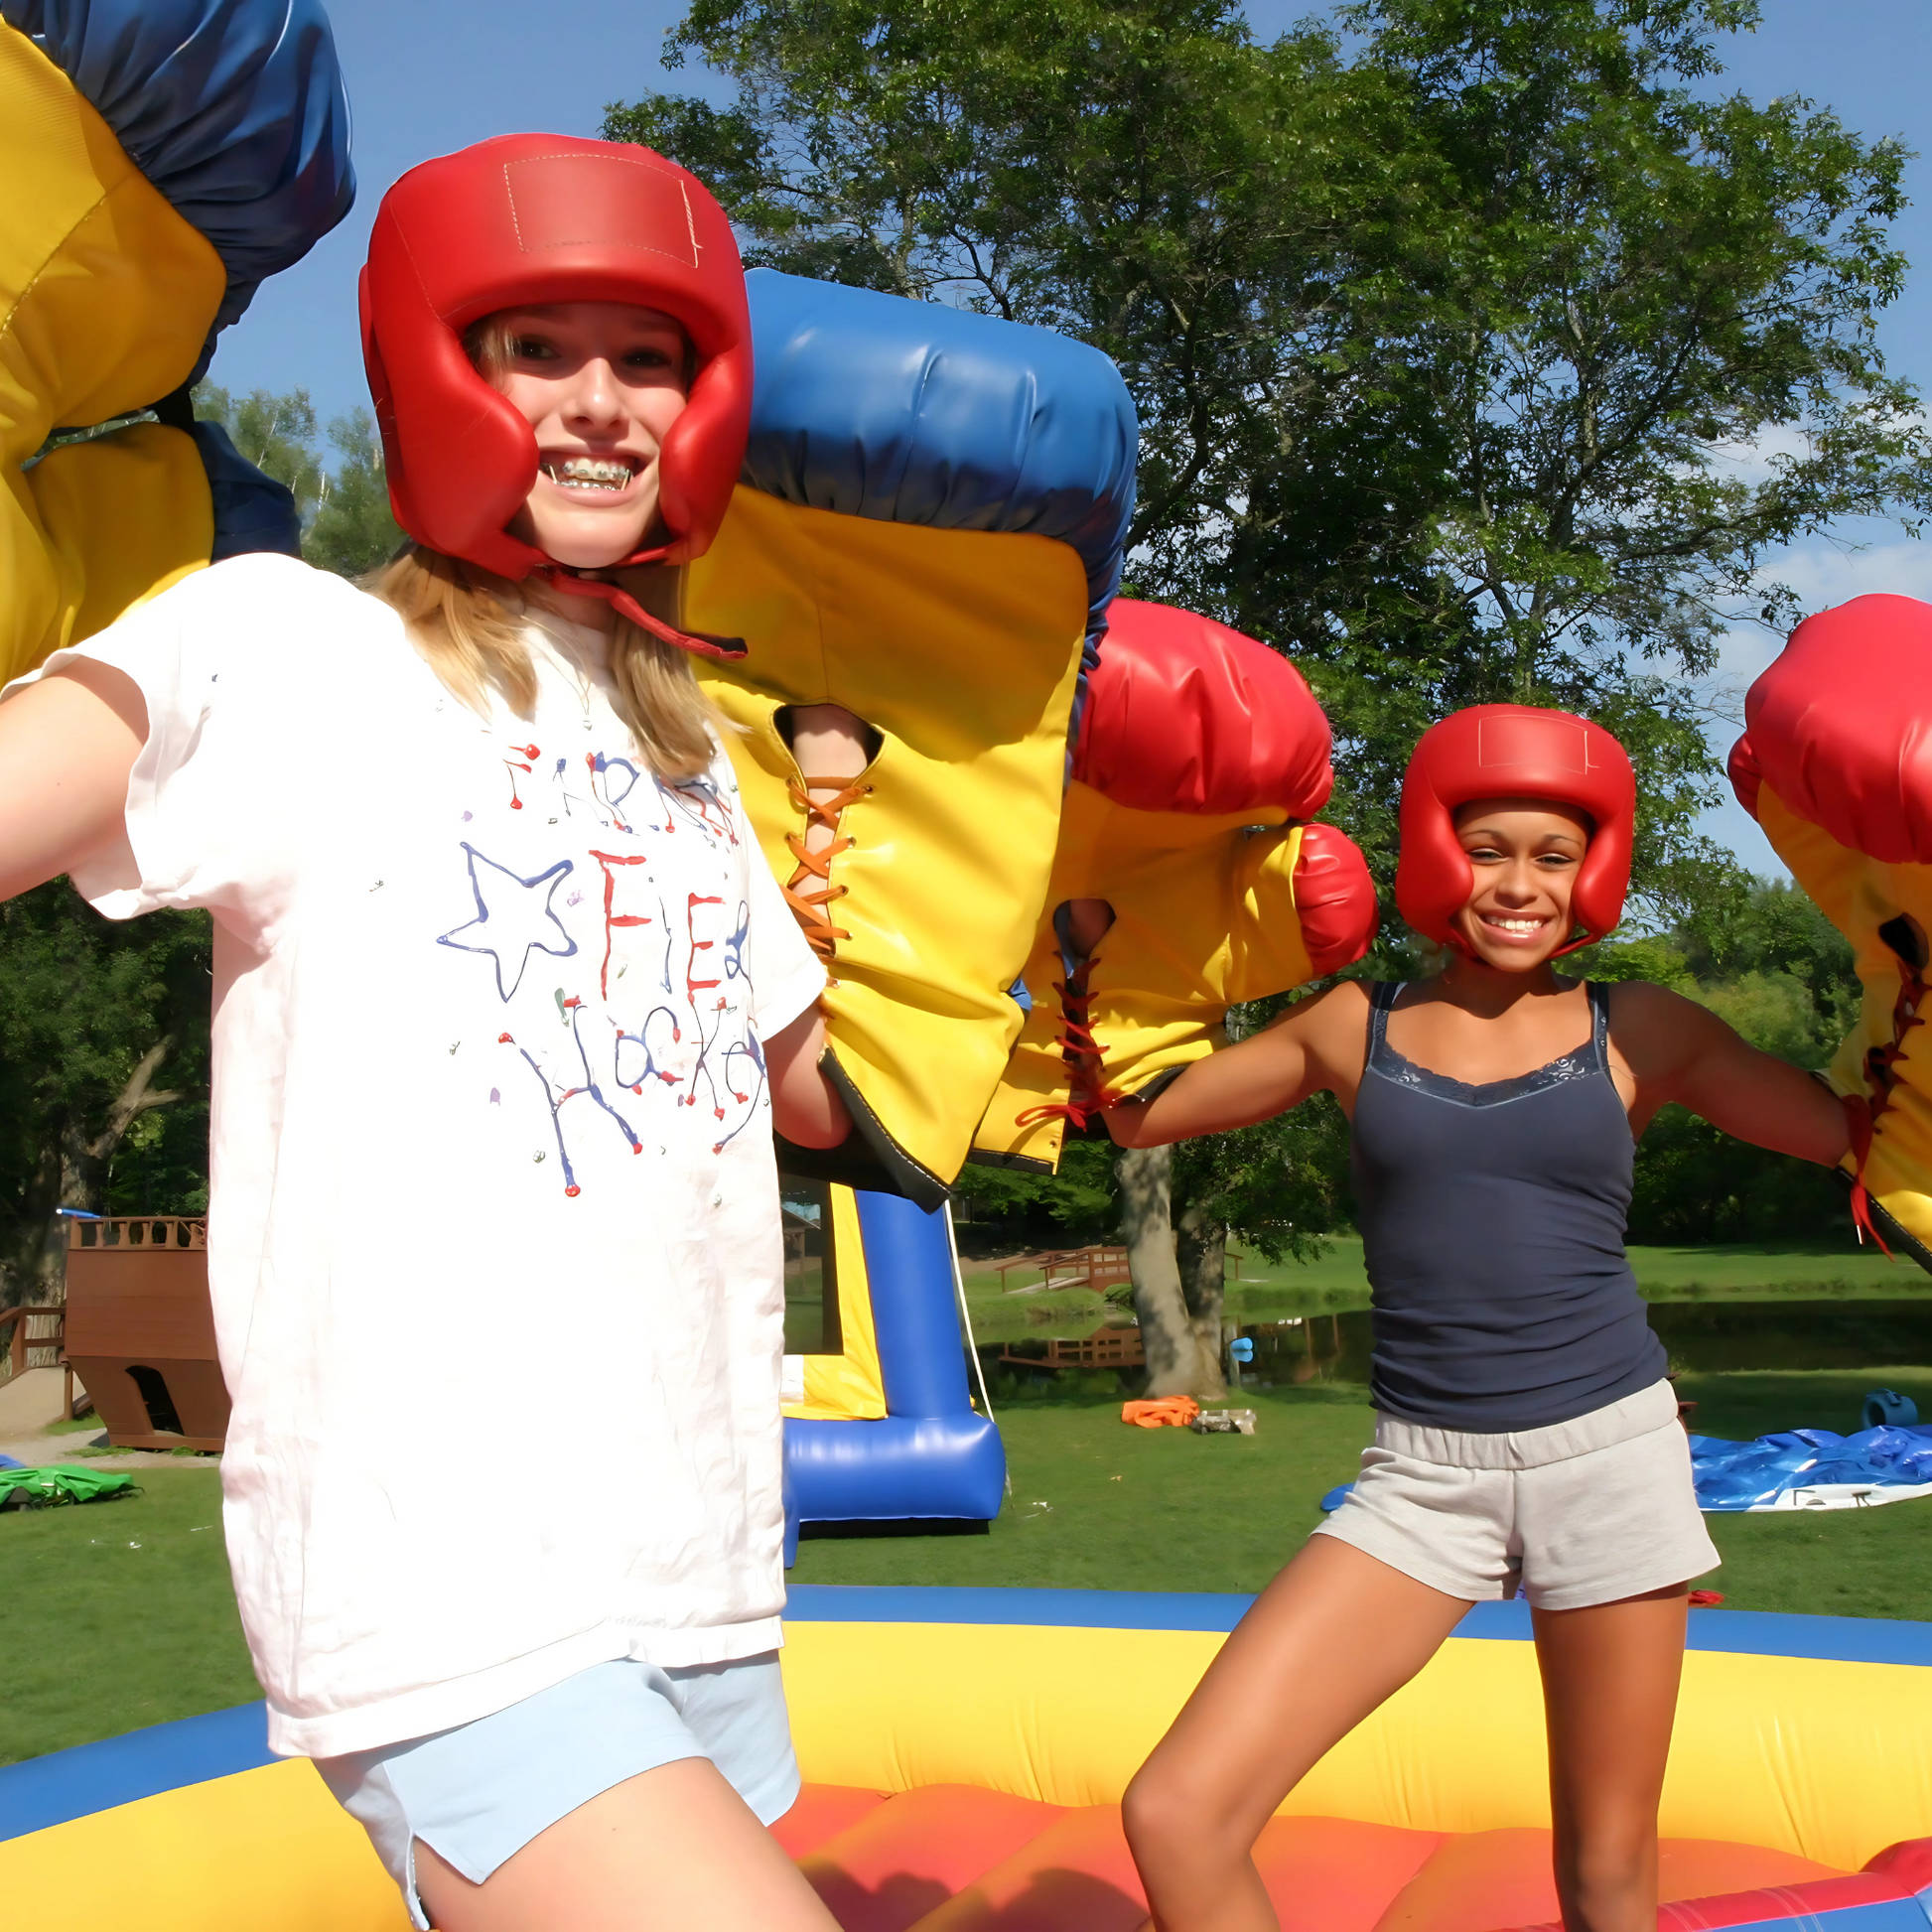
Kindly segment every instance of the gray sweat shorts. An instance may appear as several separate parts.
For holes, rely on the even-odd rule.
[[[1561,1610],[1605,1603],[1683,1583],[1716,1567],[1720,1560],[1696,1503],[1688,1445],[1669,1382],[1660,1382],[1570,1422],[1514,1433],[1466,1433],[1410,1423],[1378,1412],[1374,1445],[1362,1451],[1361,1474],[1346,1499],[1314,1533],[1338,1538],[1437,1590],[1471,1601],[1525,1594],[1534,1607]]]

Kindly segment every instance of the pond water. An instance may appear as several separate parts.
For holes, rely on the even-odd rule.
[[[1669,1351],[1672,1368],[1693,1372],[1849,1369],[1932,1363],[1932,1298],[1921,1302],[1778,1300],[1649,1304],[1648,1320]],[[1277,1385],[1323,1381],[1367,1382],[1372,1344],[1371,1315],[1364,1310],[1245,1324],[1238,1331],[1254,1341],[1255,1358],[1245,1376]]]

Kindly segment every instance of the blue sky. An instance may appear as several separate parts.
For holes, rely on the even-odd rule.
[[[524,0],[334,0],[330,8],[350,92],[359,190],[356,208],[303,263],[267,284],[218,349],[211,378],[234,389],[308,387],[324,420],[366,401],[356,336],[355,283],[375,206],[395,177],[419,161],[491,135],[526,129],[594,135],[606,104],[661,86],[724,97],[715,80],[696,69],[668,76],[657,65],[663,35],[683,11],[661,0],[551,0],[535,10]],[[1932,114],[1925,105],[1932,67],[1932,5],[1922,0],[1764,0],[1762,29],[1728,42],[1721,86],[1761,98],[1802,92],[1868,137],[1901,136],[1910,147],[1932,150]],[[1911,542],[1890,525],[1843,532],[1863,549],[1813,541],[1774,561],[1772,573],[1795,585],[1809,608],[1823,608],[1869,590],[1893,590],[1932,600],[1932,543]],[[1925,388],[1932,387],[1932,161],[1912,162],[1908,179],[1915,203],[1895,231],[1915,267],[1905,295],[1881,320],[1880,340],[1891,366]],[[1781,871],[1756,827],[1732,804],[1710,815],[1709,827],[1756,871]],[[1754,631],[1735,633],[1725,648],[1725,674],[1740,688],[1774,655],[1778,641]],[[1248,12],[1259,37],[1271,37],[1315,9],[1308,0],[1255,0]]]

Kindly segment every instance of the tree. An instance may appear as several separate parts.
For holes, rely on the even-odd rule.
[[[66,880],[56,880],[0,904],[0,1305],[59,1298],[66,1230],[55,1209],[203,1212],[207,1204],[206,1152],[211,927],[205,913],[159,911],[129,922],[108,921],[81,900]]]
[[[1330,1095],[1320,1093],[1290,1113],[1239,1131],[1210,1136],[1174,1147],[1171,1182],[1176,1268],[1195,1358],[1189,1363],[1184,1346],[1150,1379],[1153,1393],[1187,1392],[1218,1397],[1224,1388],[1223,1334],[1226,1261],[1230,1240],[1238,1240],[1270,1262],[1313,1259],[1326,1249],[1322,1236],[1353,1223],[1347,1121]],[[1272,1002],[1231,1015],[1234,1037],[1255,1030],[1268,1010],[1287,1003]]]
[[[1716,72],[1719,35],[1754,24],[1751,0],[1369,0],[1339,16],[1352,38],[1307,24],[1264,48],[1224,0],[697,0],[668,43],[737,82],[729,108],[662,93],[610,109],[604,132],[668,149],[718,191],[759,262],[1063,329],[1113,355],[1142,414],[1142,492],[1130,541],[1134,589],[1204,611],[1295,653],[1338,730],[1335,818],[1360,841],[1388,890],[1400,775],[1419,730],[1456,705],[1500,699],[1564,705],[1600,719],[1631,749],[1641,791],[1634,901],[1648,918],[1718,934],[1744,901],[1742,875],[1694,828],[1722,781],[1704,735],[1701,692],[1721,626],[1740,610],[1781,624],[1796,601],[1757,578],[1770,550],[1853,513],[1921,518],[1932,501],[1932,464],[1914,390],[1886,374],[1871,330],[1904,273],[1885,226],[1901,205],[1902,150],[1864,142],[1803,101],[1694,100],[1687,86]],[[1165,1284],[1142,1311],[1164,1335],[1185,1326]],[[1392,930],[1377,966],[1400,971],[1415,954]],[[1129,1196],[1161,1219],[1159,1180]]]
[[[1902,205],[1900,149],[1864,142],[1802,101],[1694,100],[1682,83],[1717,72],[1716,32],[1754,24],[1748,0],[1370,0],[1347,16],[1369,38],[1364,57],[1405,90],[1422,137],[1443,164],[1442,242],[1410,345],[1447,465],[1426,516],[1407,535],[1411,568],[1377,621],[1361,625],[1307,610],[1297,627],[1324,693],[1373,745],[1391,644],[1411,653],[1439,708],[1495,699],[1559,704],[1596,716],[1630,744],[1645,796],[1634,886],[1652,914],[1720,916],[1741,888],[1732,866],[1695,837],[1690,820],[1720,784],[1690,680],[1710,672],[1721,627],[1742,613],[1782,626],[1798,614],[1791,592],[1757,582],[1767,553],[1842,516],[1898,514],[1914,525],[1932,502],[1932,466],[1913,388],[1887,375],[1871,336],[1874,314],[1899,292],[1904,266],[1885,229]],[[1319,477],[1302,476],[1269,519],[1236,533],[1228,563],[1245,605],[1268,624],[1271,580],[1311,581],[1290,523]]]
[[[390,511],[380,444],[369,411],[359,408],[331,420],[326,437],[337,457],[334,473],[325,465],[316,413],[306,388],[278,396],[259,388],[238,402],[225,389],[204,382],[194,393],[198,417],[223,425],[243,457],[293,490],[302,526],[304,559],[318,567],[353,579],[387,560],[405,539]]]
[[[379,439],[368,411],[360,408],[331,421],[328,438],[339,458],[334,478],[327,478],[315,516],[304,533],[304,556],[311,564],[348,578],[358,577],[388,560],[407,539],[392,516]]]
[[[226,389],[206,381],[196,385],[193,398],[197,418],[221,425],[242,457],[293,491],[300,520],[307,527],[327,482],[316,449],[318,430],[315,408],[305,387],[279,396],[259,387],[238,400]]]
[[[1802,892],[1782,882],[1756,882],[1715,937],[1703,923],[1632,942],[1612,942],[1576,954],[1576,970],[1601,980],[1644,979],[1670,986],[1712,1009],[1753,1044],[1807,1068],[1823,1068],[1857,1016],[1862,995],[1851,947]],[[1850,1211],[1838,1176],[1810,1164],[1734,1141],[1678,1106],[1662,1108],[1638,1146],[1629,1226],[1633,1240],[1665,1244],[1787,1239],[1850,1230]]]

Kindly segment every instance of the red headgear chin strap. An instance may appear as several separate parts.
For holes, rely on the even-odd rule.
[[[716,656],[742,656],[742,641],[689,636],[644,612],[621,586],[577,575],[506,531],[536,480],[538,451],[530,425],[473,366],[461,344],[469,326],[506,308],[567,301],[611,301],[647,307],[672,316],[692,341],[697,365],[686,406],[665,437],[658,464],[660,512],[671,540],[612,566],[684,562],[706,551],[726,513],[743,460],[752,400],[751,334],[743,271],[728,219],[708,191],[689,172],[639,146],[538,134],[495,138],[417,167],[393,185],[377,211],[359,290],[364,352],[397,521],[416,542],[518,583],[533,574],[564,592],[605,598],[630,621],[667,641]]]
[[[1590,815],[1593,829],[1572,893],[1572,916],[1584,932],[1557,949],[1557,956],[1604,937],[1619,921],[1629,877],[1635,813],[1635,782],[1628,759],[1617,739],[1597,725],[1562,711],[1511,705],[1465,708],[1434,726],[1420,739],[1405,776],[1400,819],[1401,848],[1395,887],[1399,910],[1414,929],[1439,943],[1468,952],[1453,922],[1474,890],[1473,871],[1454,832],[1453,813],[1461,805],[1487,798],[1527,798],[1579,808]]]

